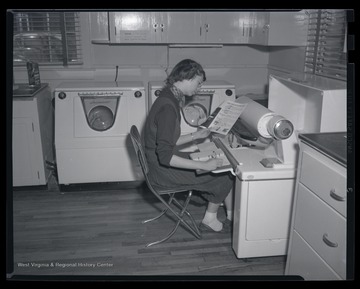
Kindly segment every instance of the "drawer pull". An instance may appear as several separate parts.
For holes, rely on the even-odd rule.
[[[335,193],[335,189],[331,189],[330,192],[330,196],[334,199],[338,201],[345,201],[345,197],[340,196]]]
[[[323,239],[324,243],[330,247],[338,247],[338,243],[334,242],[332,242],[328,239],[328,235],[326,233],[324,234],[323,235]]]

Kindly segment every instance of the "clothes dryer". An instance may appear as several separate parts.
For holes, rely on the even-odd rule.
[[[200,125],[199,121],[205,118],[206,119],[224,100],[235,100],[235,86],[229,82],[223,81],[209,80],[204,83],[199,91],[194,96],[186,97],[185,105],[182,109],[181,130],[181,134],[187,134],[196,131],[198,126]],[[159,95],[164,84],[163,82],[153,81],[155,82],[149,82],[148,90],[149,90],[148,110]]]
[[[139,82],[66,82],[60,84],[55,90],[55,149],[59,184],[130,181],[143,180],[141,169],[137,163],[129,135],[131,125],[135,125],[141,130],[145,122],[147,101],[143,84]]]

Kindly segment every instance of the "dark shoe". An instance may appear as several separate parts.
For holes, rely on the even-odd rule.
[[[230,231],[230,227],[226,227],[223,222],[223,227],[221,231],[216,231],[214,230],[209,226],[201,222],[199,226],[199,229],[204,232],[205,231],[209,232],[222,233],[229,233]]]
[[[223,228],[225,227],[227,230],[232,231],[233,224],[234,223],[226,218],[224,222],[223,223]]]

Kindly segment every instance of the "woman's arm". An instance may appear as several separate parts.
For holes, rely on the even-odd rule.
[[[176,143],[177,146],[193,141],[197,139],[201,139],[205,138],[210,134],[210,130],[208,129],[201,129],[197,131],[189,134],[183,135],[181,135]]]
[[[197,161],[189,159],[187,159],[174,155],[173,155],[170,161],[170,166],[174,167],[181,168],[196,170],[202,170],[211,171],[216,169],[216,168],[221,166],[223,162],[223,160],[219,158],[210,159],[206,161]]]

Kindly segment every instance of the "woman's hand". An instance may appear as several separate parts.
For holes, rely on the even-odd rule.
[[[202,161],[201,164],[202,168],[200,169],[208,171],[212,171],[219,167],[221,167],[223,163],[223,159],[219,158],[213,158],[206,161]]]
[[[193,133],[191,134],[193,134],[193,138],[196,139],[202,139],[208,137],[211,132],[210,130],[206,128],[207,129],[200,129]]]

